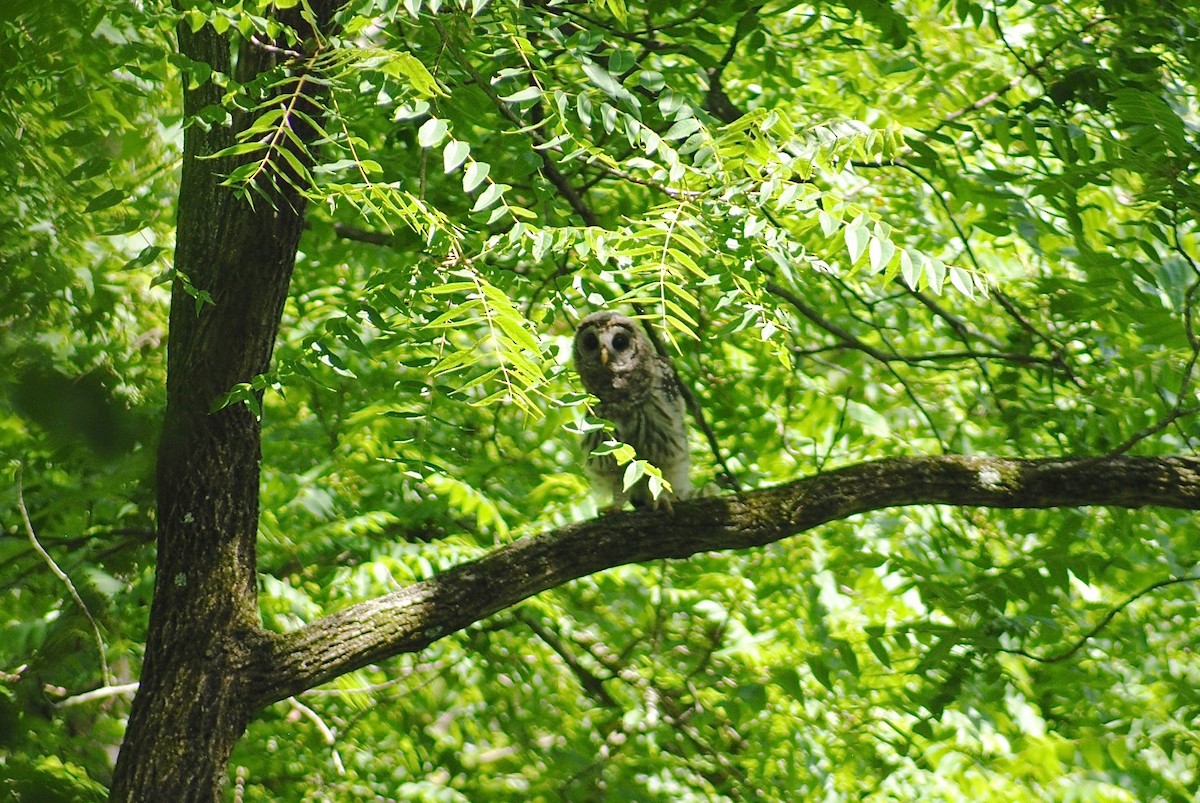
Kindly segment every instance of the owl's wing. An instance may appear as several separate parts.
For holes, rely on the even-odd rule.
[[[660,355],[656,355],[656,359],[659,376],[659,383],[662,391],[672,402],[676,403],[681,411],[686,409],[685,390],[678,376],[670,359]]]

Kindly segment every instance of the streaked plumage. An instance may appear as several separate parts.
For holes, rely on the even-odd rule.
[[[658,467],[673,489],[670,499],[686,499],[691,491],[689,476],[690,461],[688,449],[683,395],[669,360],[657,354],[651,342],[639,324],[630,318],[611,311],[600,311],[587,316],[577,327],[573,353],[575,366],[586,389],[600,400],[595,412],[614,423],[617,438],[633,447],[639,457]],[[619,510],[627,500],[641,506],[653,503],[646,479],[642,479],[627,492],[623,490],[623,470],[612,456],[587,458],[586,467],[595,487],[612,493],[612,510]],[[598,431],[585,436],[584,450],[588,455],[606,439],[606,432]]]

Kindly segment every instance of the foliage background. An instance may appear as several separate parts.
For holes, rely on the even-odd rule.
[[[259,581],[264,624],[282,630],[482,554],[492,546],[592,515],[574,433],[587,408],[568,367],[573,323],[597,305],[641,310],[704,411],[692,434],[699,486],[752,488],[879,456],[949,452],[1022,455],[1191,452],[1196,438],[1196,18],[1184,4],[900,3],[402,3],[362,0],[346,6],[343,33],[304,65],[331,87],[318,168],[288,170],[283,120],[260,115],[237,147],[246,164],[229,181],[252,200],[265,176],[291,176],[313,201],[266,398]],[[1189,513],[1105,509],[1019,512],[916,508],[858,517],[758,551],[614,570],[560,587],[417,654],[362,671],[269,708],[234,754],[230,793],[236,800],[475,799],[1176,799],[1197,793],[1194,533]],[[5,791],[71,800],[103,797],[129,695],[75,696],[137,679],[153,570],[153,455],[165,370],[166,308],[182,125],[218,125],[283,91],[290,53],[266,3],[107,6],[20,0],[0,20],[0,323],[3,538],[0,542],[0,763]],[[280,70],[249,86],[173,55],[174,26],[214,24],[241,48],[280,42]],[[181,120],[179,78],[227,87],[224,105]],[[227,403],[249,403],[249,388],[231,388]]]

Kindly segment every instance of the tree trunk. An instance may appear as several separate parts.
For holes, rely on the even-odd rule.
[[[256,598],[255,559],[260,463],[260,422],[246,404],[235,404],[212,413],[214,402],[239,383],[247,383],[268,369],[302,229],[304,199],[285,182],[265,175],[254,205],[220,182],[237,165],[234,160],[205,158],[235,143],[237,131],[249,121],[236,115],[232,126],[203,124],[198,117],[204,108],[219,107],[224,89],[202,78],[190,88],[194,75],[185,71],[185,138],[168,343],[167,401],[157,464],[158,543],[156,581],[142,675],[114,775],[111,800],[211,801],[219,799],[231,750],[257,708],[243,681],[265,654]],[[178,29],[180,52],[188,59],[244,81],[273,66],[278,50],[242,44],[235,69],[228,40],[208,25],[193,32],[185,21]],[[328,25],[334,5],[313,2],[319,26]],[[296,83],[302,102],[315,84]]]

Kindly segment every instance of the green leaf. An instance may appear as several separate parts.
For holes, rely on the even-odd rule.
[[[78,182],[104,173],[108,171],[112,163],[110,159],[99,157],[94,157],[83,162],[78,165],[67,174],[64,179],[69,182]]]
[[[121,269],[123,271],[133,270],[139,268],[144,267],[153,263],[167,250],[158,246],[147,246],[140,251],[138,255],[124,264]]]
[[[927,256],[924,261],[924,274],[927,279],[930,290],[936,295],[940,295],[947,271],[947,268],[941,260]]]
[[[856,263],[866,248],[870,235],[866,228],[867,220],[864,216],[859,216],[846,226],[843,232],[849,255],[851,264]]]
[[[490,172],[490,165],[485,162],[476,161],[467,166],[463,179],[463,191],[469,193],[474,191],[487,177]]]
[[[958,267],[949,267],[949,275],[952,285],[960,292],[969,297],[974,297],[975,289],[970,274]]]
[[[685,139],[700,130],[702,126],[699,120],[694,117],[687,117],[676,122],[663,134],[663,138],[669,140],[678,140]]]
[[[870,406],[854,401],[848,401],[847,406],[847,411],[850,417],[861,424],[865,433],[877,437],[885,438],[891,436],[891,429],[887,422],[886,418]]]
[[[584,60],[581,65],[585,73],[593,84],[611,97],[619,99],[624,97],[628,94],[614,77],[607,71],[591,60]]]
[[[470,152],[470,145],[457,139],[451,139],[446,145],[443,151],[444,169],[444,173],[450,173],[460,167],[467,158]]]
[[[459,282],[450,282],[425,288],[424,293],[431,295],[439,295],[464,292],[477,290],[478,286],[475,282],[469,281],[461,281]]]
[[[905,284],[911,289],[915,291],[920,289],[921,285],[922,272],[920,266],[920,261],[914,258],[911,252],[907,249],[901,249],[899,253],[900,255],[900,267],[901,275]]]
[[[477,199],[471,210],[472,213],[480,212],[489,208],[500,199],[502,192],[502,185],[490,184],[480,195]]]
[[[1188,145],[1185,125],[1173,108],[1157,94],[1139,89],[1121,89],[1113,94],[1113,107],[1117,114],[1126,120],[1152,128],[1161,138],[1161,142],[1177,155],[1189,152],[1192,147]],[[1155,139],[1143,140],[1149,145],[1155,142]]]
[[[502,101],[512,104],[517,104],[536,101],[542,97],[542,90],[536,86],[530,86],[509,95],[501,97]]]
[[[810,656],[805,660],[815,679],[824,687],[832,691],[833,687],[828,665],[822,657],[818,656]]]
[[[896,253],[896,248],[890,240],[872,236],[869,242],[869,255],[871,267],[874,272],[884,272]]]
[[[441,144],[448,132],[448,126],[445,121],[437,118],[430,118],[423,124],[418,131],[418,142],[423,147],[429,148],[436,147]]]
[[[85,214],[104,210],[115,206],[121,203],[126,199],[127,195],[125,191],[117,189],[110,189],[90,199],[84,210]]]
[[[433,76],[419,59],[410,53],[397,53],[387,64],[389,73],[406,78],[416,93],[422,97],[448,96]]]
[[[626,465],[623,475],[623,490],[628,491],[645,475],[646,465],[644,461],[638,460],[634,460]]]

